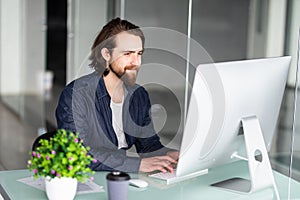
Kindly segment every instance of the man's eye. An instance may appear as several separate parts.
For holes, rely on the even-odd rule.
[[[141,55],[145,52],[142,51],[137,53],[139,54],[140,55]]]

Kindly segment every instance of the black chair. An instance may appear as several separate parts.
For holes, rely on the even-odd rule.
[[[37,137],[34,142],[32,146],[32,151],[35,151],[40,145],[39,141],[42,139],[50,140],[50,138],[51,138],[55,135],[56,131],[55,129],[55,131],[47,132]]]

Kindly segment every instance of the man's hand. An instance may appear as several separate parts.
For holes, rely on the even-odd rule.
[[[179,151],[170,151],[167,153],[167,157],[168,156],[177,161],[178,161],[179,155]]]
[[[176,160],[171,157],[167,155],[165,156],[157,156],[148,158],[144,158],[141,160],[140,169],[138,169],[142,172],[150,172],[158,170],[165,173],[166,172],[168,171],[172,173],[174,170],[172,166],[172,164],[176,164],[177,162]]]

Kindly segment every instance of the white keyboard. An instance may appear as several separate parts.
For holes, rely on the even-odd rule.
[[[182,176],[176,176],[176,171],[175,169],[173,173],[167,172],[166,173],[160,172],[152,174],[149,175],[149,177],[155,178],[166,181],[167,185],[168,184],[174,183],[182,181],[199,176],[207,173],[208,172],[207,168],[206,170],[204,170],[196,172]]]
[[[159,172],[154,174],[148,175],[151,177],[157,178],[159,179],[166,180],[176,177],[176,170],[174,170],[173,173],[169,172],[163,173],[164,172]]]

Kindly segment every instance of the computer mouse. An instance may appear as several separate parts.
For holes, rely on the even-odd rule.
[[[146,180],[138,179],[130,179],[129,182],[130,185],[140,188],[144,188],[148,186],[148,182],[144,181]]]

